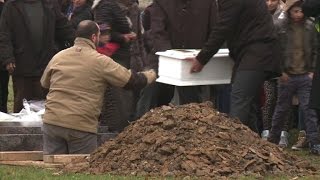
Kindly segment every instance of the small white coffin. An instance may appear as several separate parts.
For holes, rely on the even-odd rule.
[[[232,60],[230,59],[228,53],[230,52],[226,49],[222,49],[206,64],[201,72],[197,73],[190,73],[191,63],[185,60],[185,58],[190,57],[195,57],[199,52],[199,50],[185,49],[187,50],[168,50],[164,52],[158,52],[155,54],[159,55],[159,77],[157,80],[157,82],[179,86],[185,86],[206,85],[225,84],[229,84],[231,79],[232,69],[234,64]]]

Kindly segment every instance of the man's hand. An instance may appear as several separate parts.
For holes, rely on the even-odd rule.
[[[314,75],[314,73],[313,72],[309,72],[308,75],[310,79],[313,79]]]
[[[128,35],[131,41],[133,41],[137,39],[137,37],[136,33],[132,32],[129,34]]]
[[[201,71],[203,69],[204,65],[202,65],[195,57],[193,58],[186,58],[185,60],[189,61],[192,65],[191,66],[190,72],[193,73],[197,73]]]
[[[16,67],[15,64],[15,63],[10,63],[6,65],[6,69],[11,75],[14,71]]]
[[[288,82],[289,78],[288,74],[284,73],[282,73],[282,76],[280,78],[281,82],[285,83]]]
[[[128,34],[123,34],[123,37],[126,43],[127,43],[136,39],[137,37],[137,35],[133,32],[132,32]]]
[[[151,84],[152,83],[157,79],[157,75],[154,69],[148,69],[150,70],[146,70],[140,73],[144,74],[147,79],[147,84]]]

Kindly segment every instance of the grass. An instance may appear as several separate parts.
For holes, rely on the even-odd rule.
[[[147,177],[125,176],[116,176],[107,174],[105,175],[99,175],[77,174],[60,174],[55,171],[31,167],[27,167],[5,166],[0,166],[0,180],[53,180],[57,179],[62,180],[115,180],[157,180],[163,179],[170,180],[176,178],[170,177]],[[283,175],[281,176],[273,176],[271,175],[266,177],[261,178],[257,178],[252,176],[247,176],[237,177],[237,179],[246,180],[262,179],[271,180],[290,180],[294,178]],[[313,180],[320,179],[320,176],[309,176],[307,177],[300,177],[297,179],[306,180]],[[186,179],[198,179],[196,178],[183,178]],[[183,179],[182,177],[177,179]]]
[[[31,167],[27,167],[5,166],[1,166],[0,169],[0,180],[50,180],[54,179],[65,180],[104,180],[108,179],[113,180],[138,180],[147,179],[143,177],[116,176],[108,175],[97,175],[75,174],[67,174],[59,175],[59,173],[55,172],[55,171],[37,168]]]

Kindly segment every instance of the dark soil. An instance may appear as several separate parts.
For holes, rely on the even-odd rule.
[[[80,160],[66,166],[66,170],[76,172],[88,172],[94,174],[108,173],[122,175],[167,176],[185,177],[185,176],[205,178],[230,177],[235,177],[243,175],[263,176],[269,174],[284,174],[293,176],[306,174],[309,175],[315,173],[317,170],[308,163],[288,154],[277,146],[263,140],[256,134],[237,120],[229,118],[226,114],[219,113],[213,109],[210,103],[204,103],[202,104],[192,104],[180,106],[164,106],[153,110],[128,127],[113,140],[105,143],[92,154],[89,159],[84,160]]]

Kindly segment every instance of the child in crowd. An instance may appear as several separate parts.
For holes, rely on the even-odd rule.
[[[284,121],[291,106],[293,95],[297,94],[299,101],[299,107],[304,117],[307,139],[309,143],[311,152],[320,155],[320,143],[318,129],[318,120],[315,111],[309,108],[309,99],[313,76],[314,67],[317,56],[317,50],[318,46],[317,42],[317,33],[314,25],[312,21],[305,18],[301,7],[303,2],[299,0],[287,0],[285,9],[287,17],[276,23],[283,54],[283,59],[281,63],[282,67],[282,75],[279,80],[278,85],[278,96],[276,108],[272,120],[272,128],[270,134],[269,141],[278,144],[280,135],[284,125]]]
[[[283,18],[284,13],[283,12],[284,4],[282,0],[266,0],[266,2],[268,9],[272,16],[274,21],[277,21],[280,17],[280,19]]]
[[[263,130],[261,134],[262,139],[266,140],[269,136],[271,127],[272,117],[273,115],[277,97],[277,81],[276,79],[272,79],[267,81],[264,83],[264,96],[265,94],[264,102],[262,108],[262,122]],[[284,7],[284,3],[280,0],[266,0],[266,3],[269,11],[273,18],[274,23],[278,21],[280,18],[284,18],[284,13],[283,9]],[[288,140],[287,141],[287,136],[282,136],[281,141],[280,139],[280,144],[285,144]],[[285,130],[282,134],[288,134]],[[287,122],[286,125],[288,124]]]
[[[100,31],[99,44],[97,48],[97,51],[102,54],[106,55],[110,57],[120,48],[119,44],[110,42],[111,28],[112,27],[107,24],[100,24],[99,27],[100,27]]]

